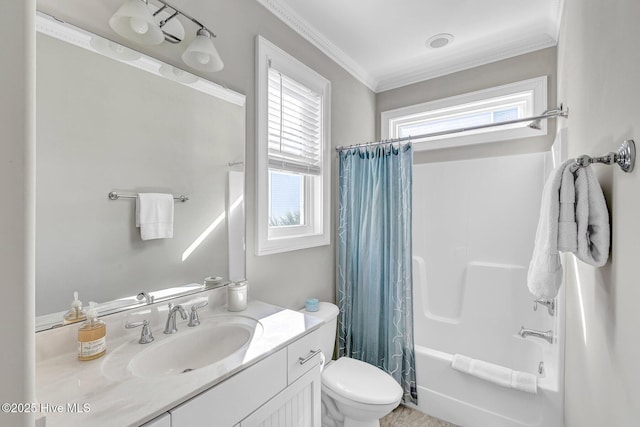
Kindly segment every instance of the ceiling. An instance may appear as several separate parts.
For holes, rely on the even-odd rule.
[[[564,0],[323,0],[256,0],[374,91],[379,92],[556,45]],[[427,39],[440,33],[451,34],[454,38],[448,45],[436,49],[426,46]]]

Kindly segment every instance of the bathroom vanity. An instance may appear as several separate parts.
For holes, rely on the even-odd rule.
[[[236,426],[285,425],[320,426],[320,344],[317,329],[322,321],[305,314],[256,301],[251,301],[245,312],[229,313],[224,304],[225,288],[174,299],[172,303],[181,305],[188,311],[193,305],[208,301],[209,305],[199,310],[200,326],[190,327],[178,317],[176,334],[162,334],[169,310],[167,302],[151,304],[142,308],[102,317],[107,324],[107,356],[92,361],[81,362],[76,359],[75,339],[79,325],[70,325],[41,332],[36,335],[36,395],[48,426],[91,425],[142,425],[159,427],[172,426]],[[125,329],[125,323],[148,320],[155,340],[147,344],[139,344],[140,329]]]

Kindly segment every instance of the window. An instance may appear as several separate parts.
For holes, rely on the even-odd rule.
[[[257,174],[256,255],[263,255],[330,244],[330,145],[329,134],[330,82],[262,37],[257,37],[257,44]]]
[[[546,108],[546,76],[439,100],[388,111],[382,113],[382,135],[387,138],[393,138],[434,133],[444,131],[502,122],[541,114]],[[423,150],[513,139],[546,134],[546,121],[542,121],[540,130],[529,129],[526,122],[474,130],[414,140],[414,142],[425,142],[414,146],[416,150]]]

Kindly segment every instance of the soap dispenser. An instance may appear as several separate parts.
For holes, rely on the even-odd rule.
[[[90,307],[86,313],[87,320],[78,330],[78,360],[83,361],[93,360],[102,356],[106,353],[106,323],[97,318],[96,302],[89,302]]]
[[[78,298],[78,292],[74,290],[74,299],[71,305],[71,309],[64,315],[64,324],[74,323],[80,321],[85,320],[86,318],[85,314],[82,309],[82,302]]]

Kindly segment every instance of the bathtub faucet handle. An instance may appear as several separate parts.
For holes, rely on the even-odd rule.
[[[555,299],[550,300],[542,299],[538,299],[534,301],[533,310],[537,312],[538,304],[540,304],[546,306],[549,314],[550,316],[554,316],[555,314]]]

